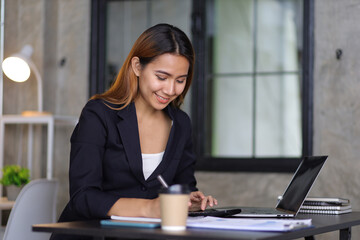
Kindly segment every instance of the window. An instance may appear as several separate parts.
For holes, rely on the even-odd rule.
[[[92,77],[90,94],[103,91],[108,88],[136,38],[146,28],[160,22],[167,22],[183,29],[192,39],[196,53],[196,74],[190,94],[192,98],[188,98],[184,108],[192,117],[195,148],[199,158],[197,166],[199,170],[219,171],[274,171],[287,172],[295,169],[303,155],[312,155],[312,51],[313,1],[293,0],[198,0],[194,1],[158,0],[141,0],[137,1],[123,0],[114,1],[94,0],[92,10]]]
[[[200,169],[218,171],[294,171],[303,155],[311,155],[312,146],[311,131],[311,86],[311,53],[310,55],[311,37],[307,31],[311,31],[311,1],[289,0],[257,0],[229,1],[210,0],[194,3],[196,30],[193,34],[198,56],[198,63],[201,69],[197,73],[197,81],[193,87],[193,99],[195,103],[193,111],[197,115],[193,118],[197,152],[201,155],[198,164]]]

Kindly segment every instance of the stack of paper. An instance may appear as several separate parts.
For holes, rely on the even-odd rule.
[[[340,198],[328,198],[308,197],[304,202],[300,209],[299,213],[312,214],[330,214],[335,215],[352,212],[352,208],[348,199]]]
[[[229,218],[207,217],[196,217],[192,218],[188,218],[187,223],[187,227],[200,228],[224,229],[231,230],[236,230],[259,231],[269,231],[282,232],[291,231],[297,229],[306,228],[311,227],[311,219],[287,219],[255,218]]]

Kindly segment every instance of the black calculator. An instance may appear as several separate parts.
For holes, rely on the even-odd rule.
[[[241,210],[240,208],[222,209],[218,208],[220,209],[209,208],[209,209],[188,212],[188,216],[192,217],[201,216],[205,216],[224,217],[228,217],[232,216],[241,212]]]

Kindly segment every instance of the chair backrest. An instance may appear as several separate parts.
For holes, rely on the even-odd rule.
[[[37,179],[32,181],[26,185],[24,187],[19,194],[15,202],[13,209],[11,210],[7,225],[5,229],[4,240],[35,240],[49,239],[50,234],[46,233],[38,233],[32,231],[32,225],[34,224],[55,222],[56,218],[56,203],[58,188],[58,180]]]

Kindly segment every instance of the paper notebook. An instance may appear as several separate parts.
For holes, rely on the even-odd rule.
[[[351,207],[350,209],[340,210],[316,210],[304,209],[300,209],[299,213],[306,214],[314,214],[331,215],[338,215],[352,212],[352,211]]]
[[[157,218],[151,218],[131,217],[111,216],[111,219],[100,220],[100,224],[103,226],[118,227],[129,227],[148,228],[155,228],[160,227],[161,220]]]
[[[257,218],[253,219],[249,218],[229,218],[207,217],[198,217],[194,218],[188,218],[187,223],[187,227],[194,228],[224,229],[231,230],[261,231],[280,232],[286,232],[295,230],[299,229],[312,227],[311,219],[261,219]]]
[[[161,219],[159,218],[155,218],[139,217],[127,217],[112,215],[111,218],[113,220],[131,221],[142,221],[151,222],[160,223],[161,221]]]
[[[129,227],[148,228],[155,228],[160,227],[160,223],[149,222],[145,222],[135,221],[134,222],[130,221],[112,220],[102,220],[101,219],[100,224],[104,226],[124,227]]]
[[[342,210],[347,210],[352,208],[351,205],[345,205],[339,206],[335,205],[331,206],[320,206],[308,205],[310,206],[306,205],[301,205],[303,206],[299,209],[302,210],[339,210],[337,211]]]
[[[349,199],[341,198],[323,197],[307,197],[304,202],[303,205],[318,205],[322,206],[337,205],[343,205],[350,204],[350,200]]]

